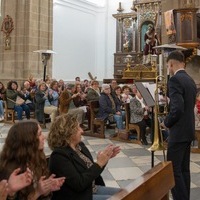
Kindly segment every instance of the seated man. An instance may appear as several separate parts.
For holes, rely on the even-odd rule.
[[[99,111],[97,115],[97,118],[103,119],[105,121],[109,120],[111,122],[116,122],[116,127],[117,125],[118,130],[122,130],[123,128],[123,121],[125,117],[124,114],[125,113],[121,111],[119,104],[116,107],[116,104],[111,94],[111,90],[110,85],[106,84],[103,84],[102,87],[102,91],[101,95],[99,99]]]
[[[133,97],[130,101],[130,123],[133,123],[138,125],[140,129],[141,139],[142,144],[147,145],[148,145],[148,143],[146,139],[146,127],[149,126],[150,128],[151,124],[151,119],[148,117],[149,107],[144,105],[143,99],[139,91],[137,90],[135,97]]]

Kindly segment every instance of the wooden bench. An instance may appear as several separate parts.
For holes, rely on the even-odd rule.
[[[99,107],[99,101],[92,101],[88,102],[90,113],[90,131],[88,131],[84,132],[84,135],[89,136],[101,138],[105,138],[105,125],[104,120],[98,119],[96,117]]]
[[[109,200],[161,200],[169,200],[169,191],[173,188],[175,184],[173,172],[172,163],[170,162],[161,162],[153,168],[148,171],[141,176],[134,180],[134,181],[124,188],[117,193],[112,196]]]
[[[138,125],[136,124],[131,124],[130,121],[130,110],[129,103],[125,103],[127,104],[124,104],[124,106],[126,114],[126,130],[127,132],[131,130],[136,130],[137,134],[137,137],[138,143],[141,143],[140,133],[140,129]]]

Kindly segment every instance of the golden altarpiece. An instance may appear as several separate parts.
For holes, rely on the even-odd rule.
[[[138,1],[134,1],[129,13],[123,13],[123,9],[121,3],[119,3],[119,8],[117,9],[118,13],[112,15],[116,20],[116,53],[114,53],[114,78],[132,79],[137,80],[142,79],[142,80],[146,79],[148,80],[153,79],[157,76],[157,72],[156,68],[149,65],[143,65],[143,49],[145,44],[144,37],[145,33],[147,30],[150,24],[155,27],[155,30],[160,41],[161,31],[161,0],[156,1],[146,2],[141,3]]]
[[[159,43],[155,45],[162,45],[161,36],[161,27],[164,32],[162,34],[167,35],[168,41],[168,45],[173,44],[187,48],[189,51],[190,57],[196,56],[197,48],[199,48],[200,34],[199,29],[200,31],[199,15],[198,8],[195,7],[194,1],[187,1],[182,8],[171,10],[162,13],[162,2],[159,0],[138,0],[133,2],[132,6],[129,13],[123,13],[123,5],[119,4],[118,13],[112,16],[116,19],[116,53],[114,53],[114,78],[121,80],[139,80],[146,81],[155,80],[156,76],[160,73],[160,68],[162,67],[164,58],[161,58],[162,62],[157,58],[164,56],[164,51],[157,51],[156,54],[162,53],[162,56],[156,56],[148,55],[150,62],[146,63],[144,62],[144,58],[145,34],[147,31],[150,24],[155,28],[155,32]],[[168,25],[171,29],[173,24],[174,31],[168,30],[167,26],[167,22],[171,24]],[[164,49],[169,53],[174,47],[171,50],[170,48]],[[166,18],[165,13],[171,16]],[[163,21],[165,29],[161,26]],[[165,17],[162,20],[161,17]]]

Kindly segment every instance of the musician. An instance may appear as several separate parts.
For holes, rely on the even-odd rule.
[[[172,161],[175,180],[175,186],[172,190],[172,195],[174,200],[190,200],[190,153],[191,143],[195,138],[195,127],[194,110],[196,98],[196,85],[192,78],[186,73],[185,68],[185,60],[184,56],[181,52],[177,51],[173,51],[167,58],[167,64],[171,77],[168,82],[168,86],[170,102],[170,109],[169,113],[166,117],[162,126],[169,129],[169,133],[167,155],[167,160]]]
[[[138,125],[140,129],[141,140],[142,144],[147,145],[148,145],[148,143],[146,139],[146,126],[151,127],[151,120],[148,116],[150,110],[149,107],[144,104],[143,98],[138,90],[137,91],[134,97],[130,100],[130,123],[133,123]]]
[[[157,53],[156,52],[156,51],[153,47],[158,45],[159,41],[158,43],[158,38],[155,32],[155,29],[153,25],[151,24],[149,24],[148,27],[148,29],[144,36],[145,46],[144,45],[143,58],[143,63],[146,64],[150,62],[150,57],[149,59],[148,55],[153,54]]]

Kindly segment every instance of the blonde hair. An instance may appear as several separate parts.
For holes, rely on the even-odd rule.
[[[52,124],[50,128],[50,131],[48,137],[48,143],[49,147],[53,150],[57,147],[62,147],[66,146],[70,144],[70,139],[72,135],[77,133],[79,126],[78,120],[77,119],[77,115],[68,114],[64,114],[59,116],[58,116]]]

